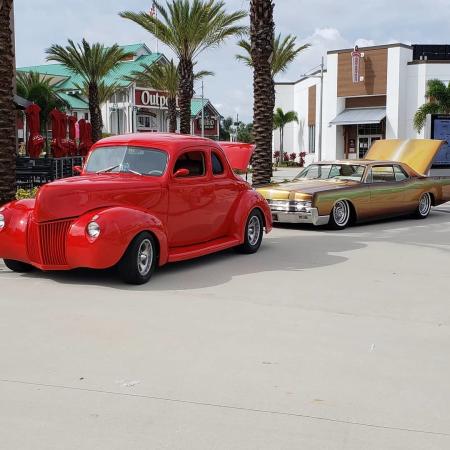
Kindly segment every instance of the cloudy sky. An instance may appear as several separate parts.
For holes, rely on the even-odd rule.
[[[287,72],[280,77],[282,81],[298,79],[299,75],[320,63],[320,58],[327,50],[351,47],[357,42],[360,46],[397,42],[410,43],[435,43],[450,44],[448,25],[450,21],[450,0],[363,0],[359,2],[352,0],[314,0],[309,2],[301,0],[277,0],[275,7],[276,31],[285,34],[291,33],[298,37],[299,42],[309,42],[313,46],[303,53]],[[15,0],[17,66],[24,66],[45,63],[45,50],[53,43],[65,43],[68,37],[79,42],[83,37],[90,41],[125,44],[144,42],[155,52],[156,41],[138,26],[119,17],[117,12],[125,10],[139,11],[151,8],[151,0]],[[220,48],[207,51],[200,58],[197,68],[212,70],[216,76],[205,80],[205,93],[225,116],[239,114],[240,120],[251,121],[252,110],[251,71],[233,58],[237,51],[235,41],[230,40]],[[249,9],[249,0],[225,0],[228,10]],[[160,46],[161,50],[171,57],[170,52]]]

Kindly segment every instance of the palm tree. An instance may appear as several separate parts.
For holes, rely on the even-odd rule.
[[[112,98],[114,94],[116,94],[122,87],[119,82],[115,82],[110,84],[106,84],[103,80],[98,83],[98,92],[99,104],[101,105],[105,103]],[[89,98],[89,84],[85,82],[80,85],[75,83],[76,89],[81,92],[81,95],[86,98]]]
[[[126,58],[133,56],[132,53],[127,53],[116,44],[110,47],[106,47],[99,43],[89,44],[84,38],[81,44],[76,44],[69,38],[67,46],[53,45],[46,51],[48,61],[54,61],[64,65],[72,72],[79,75],[88,86],[89,93],[88,98],[90,115],[92,127],[92,141],[96,143],[102,136],[102,131],[103,125],[100,107],[99,90],[99,85],[104,78],[118,67],[119,63]]]
[[[16,158],[16,138],[17,134],[16,125],[16,119],[14,101],[14,87],[15,69],[13,19],[13,0],[3,0],[0,4],[0,58],[1,62],[0,67],[0,205],[1,205],[15,198]]]
[[[280,165],[284,161],[283,157],[284,145],[284,127],[289,123],[294,122],[298,122],[298,114],[294,111],[289,111],[285,113],[281,108],[277,108],[275,113],[273,117],[273,121],[274,129],[279,129],[280,133],[280,160],[279,158]]]
[[[296,46],[296,37],[289,34],[282,39],[279,33],[274,40],[273,53],[271,61],[272,69],[272,76],[274,77],[280,73],[285,71],[290,63],[297,57],[299,53],[310,47],[310,44],[305,44],[300,46]],[[236,55],[236,59],[242,61],[247,65],[251,67],[253,66],[251,55],[251,44],[247,39],[243,39],[238,42],[238,46],[244,50],[245,55]]]
[[[248,14],[244,11],[239,11],[228,14],[225,10],[225,2],[220,0],[170,0],[164,8],[159,2],[153,1],[158,15],[154,15],[144,12],[136,13],[129,11],[121,12],[120,16],[138,24],[170,48],[178,58],[179,85],[178,89],[180,112],[180,133],[185,134],[190,134],[191,110],[191,102],[194,92],[194,65],[198,56],[208,48],[218,46],[231,36],[242,34],[246,28],[237,23]]]
[[[168,103],[169,133],[175,133],[177,129],[177,95],[180,82],[180,78],[177,66],[172,59],[169,63],[163,62],[150,65],[146,64],[141,64],[142,70],[138,71],[133,71],[130,76],[124,77],[128,81],[134,81],[144,87],[151,87],[158,90],[167,92]],[[201,71],[194,74],[194,80],[200,79],[206,76],[213,75],[213,72],[207,71]]]
[[[254,120],[253,132],[255,139],[255,150],[253,158],[253,183],[257,185],[269,183],[272,175],[272,141],[273,115],[275,100],[275,94],[271,63],[274,45],[274,26],[273,13],[274,5],[273,0],[250,0],[250,40],[251,46],[250,51],[253,69]]]
[[[36,72],[30,71],[32,72],[18,72],[16,79],[17,93],[24,98],[39,105],[41,109],[41,133],[48,137],[47,129],[49,114],[55,108],[62,110],[68,107],[67,103],[58,96],[58,90],[55,86],[54,78],[43,76]]]
[[[450,114],[450,81],[447,85],[439,79],[432,79],[427,82],[426,96],[429,101],[420,107],[415,114],[414,119],[414,126],[419,133],[424,126],[426,121],[426,116],[429,114]]]

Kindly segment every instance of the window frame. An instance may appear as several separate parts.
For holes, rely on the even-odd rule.
[[[314,124],[308,126],[308,151],[311,155],[316,153],[316,125]]]
[[[177,155],[175,159],[172,167],[170,171],[171,179],[182,182],[189,180],[193,180],[206,179],[209,177],[209,171],[207,161],[207,150],[203,148],[194,147],[188,148],[183,150]],[[175,171],[175,167],[179,159],[183,156],[188,153],[195,153],[201,153],[203,159],[203,163],[204,171],[202,175],[197,175],[181,177],[174,177]]]
[[[398,182],[403,182],[409,180],[410,178],[409,174],[406,171],[401,165],[397,164],[396,164],[392,167],[394,167],[394,175],[397,183]],[[401,180],[397,180],[396,173],[396,167],[405,177],[405,178]]]
[[[161,175],[150,175],[147,173],[141,173],[142,176],[147,177],[154,177],[161,178],[165,176],[168,172],[169,162],[170,156],[166,150],[159,148],[149,147],[144,145],[116,144],[107,144],[105,145],[100,145],[95,148],[90,153],[86,161],[84,166],[84,170],[89,174],[95,174],[97,171],[87,171],[89,163],[95,152],[110,148],[125,148],[125,155],[130,148],[133,149],[141,149],[145,151],[157,152],[165,155],[165,163],[164,168]],[[115,171],[105,172],[110,174],[131,173],[126,171]]]
[[[377,164],[369,167],[368,168],[366,176],[366,183],[370,184],[379,185],[391,183],[397,183],[397,181],[395,178],[394,164]],[[381,181],[377,182],[373,181],[373,168],[375,168],[376,167],[388,167],[392,168],[392,171],[394,178],[392,181]],[[370,181],[369,179],[370,176]]]
[[[211,169],[211,175],[215,178],[226,177],[227,175],[226,164],[225,164],[223,155],[220,154],[218,150],[214,149],[212,149],[210,153]],[[215,155],[218,159],[222,167],[222,172],[220,173],[215,174],[214,172],[213,161],[213,155]]]

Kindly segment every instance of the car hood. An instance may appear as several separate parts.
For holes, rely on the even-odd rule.
[[[34,219],[39,222],[43,222],[79,216],[89,211],[101,208],[115,206],[130,206],[138,208],[147,209],[157,204],[162,194],[162,183],[160,178],[152,177],[143,177],[131,174],[106,174],[104,175],[87,175],[59,180],[42,186],[37,195],[34,213]]]
[[[444,142],[443,140],[425,139],[412,139],[406,140],[390,139],[388,140],[379,140],[374,143],[365,156],[365,160],[384,161],[394,161],[404,163],[420,174],[427,174],[431,166],[433,161]]]
[[[299,180],[294,182],[270,185],[256,190],[267,199],[282,200],[286,199],[291,200],[309,200],[316,193],[331,190],[339,189],[357,185],[360,183],[354,181],[338,180]]]

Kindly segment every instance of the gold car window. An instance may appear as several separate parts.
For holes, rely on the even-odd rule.
[[[405,171],[399,166],[394,166],[395,177],[396,181],[403,181],[409,178],[409,177]]]
[[[376,166],[372,167],[371,171],[368,177],[368,182],[378,183],[391,182],[395,182],[396,180],[393,167],[392,165],[388,166]]]

